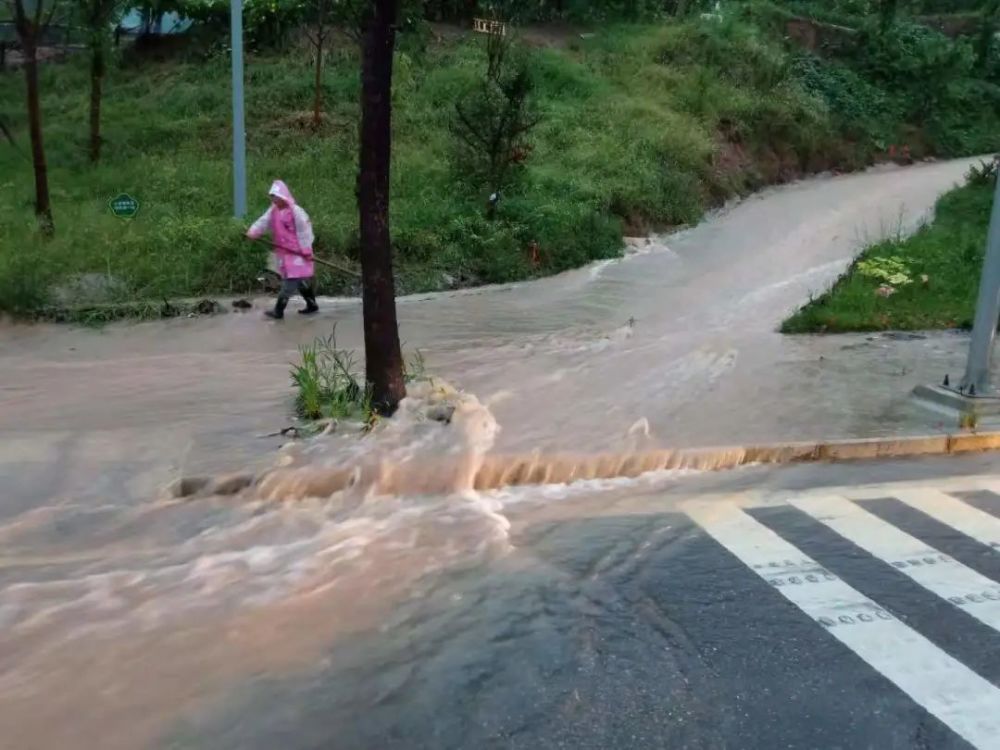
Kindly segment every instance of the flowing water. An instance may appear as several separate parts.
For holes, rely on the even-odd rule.
[[[695,491],[699,478],[676,470],[626,479],[484,491],[474,478],[499,455],[580,456],[600,451],[628,457],[653,448],[871,434],[928,427],[906,404],[910,386],[959,366],[961,340],[950,333],[926,338],[783,338],[773,331],[784,315],[834,280],[863,242],[916,227],[942,192],[961,179],[970,162],[948,162],[809,181],[757,195],[686,231],[631,243],[627,257],[536,282],[400,300],[401,334],[407,349],[420,348],[431,371],[464,390],[450,425],[424,420],[416,398],[399,418],[366,438],[337,433],[279,451],[289,412],[288,370],[297,346],[336,327],[341,347],[360,346],[359,303],[328,299],[319,318],[266,323],[253,313],[85,330],[63,327],[0,327],[0,736],[14,748],[96,747],[106,750],[155,746],[312,747],[320,727],[355,727],[343,747],[378,746],[376,716],[411,684],[418,665],[432,663],[435,642],[463,635],[462,618],[472,611],[500,643],[517,623],[553,613],[530,583],[537,570],[519,554],[515,533],[556,506],[580,512],[632,499]],[[283,701],[303,721],[281,739],[253,724],[254,699],[228,725],[256,727],[253,734],[221,731],[213,718],[237,696],[290,675],[326,669],[337,676]],[[267,480],[235,492],[177,497],[167,489],[181,475],[264,472]],[[591,468],[580,475],[635,474],[635,470],[598,471]],[[515,573],[526,586],[506,588],[499,583]]]

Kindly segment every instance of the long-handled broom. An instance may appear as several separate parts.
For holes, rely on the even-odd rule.
[[[355,278],[360,277],[359,273],[351,269],[331,261],[313,255],[310,259],[325,266],[349,275]],[[309,258],[311,257],[295,249],[281,245],[277,245],[266,240],[247,237],[252,241],[269,247],[273,249],[279,249],[304,258]]]

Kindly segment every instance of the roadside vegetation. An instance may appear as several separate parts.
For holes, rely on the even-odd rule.
[[[888,239],[869,247],[829,291],[811,302],[784,323],[781,331],[787,333],[809,333],[957,328],[971,328],[997,174],[995,163],[972,169],[965,184],[944,195],[937,203],[935,220],[910,237]]]
[[[485,36],[469,34],[467,20],[440,9],[408,15],[399,39],[393,82],[392,244],[399,293],[514,281],[553,273],[620,254],[624,235],[691,223],[726,199],[817,171],[855,169],[875,161],[982,153],[1000,147],[1000,56],[991,48],[982,53],[974,22],[965,36],[949,37],[903,14],[886,26],[874,3],[724,2],[718,15],[712,3],[643,3],[567,3],[558,25],[549,16],[527,19],[498,69],[493,67]],[[99,137],[90,126],[92,69],[75,59],[39,66],[52,221],[39,231],[21,71],[0,71],[0,119],[11,137],[0,139],[0,313],[72,319],[79,279],[105,279],[89,286],[94,302],[150,311],[170,300],[254,292],[266,263],[267,247],[246,242],[231,212],[228,42],[223,31],[228,2],[188,3],[197,33],[166,40],[142,39],[102,57],[103,96]],[[248,2],[247,125],[252,210],[264,210],[269,181],[284,178],[313,218],[319,255],[356,269],[360,255],[355,192],[358,148],[359,84],[357,46],[345,33],[323,31],[323,66],[316,65],[318,4]],[[788,22],[817,11],[848,27],[815,44],[790,40]],[[356,276],[323,269],[318,278],[320,294],[358,294]],[[107,201],[122,191],[137,197],[142,208],[131,221],[112,217]],[[480,143],[504,143],[496,153]]]
[[[366,384],[360,361],[354,351],[338,347],[335,326],[330,335],[318,337],[311,343],[300,347],[298,361],[292,365],[291,377],[295,395],[294,410],[297,417],[306,421],[329,420],[342,420],[371,424],[374,413],[370,386]],[[427,378],[424,362],[420,351],[415,351],[404,367],[404,379],[407,384]]]

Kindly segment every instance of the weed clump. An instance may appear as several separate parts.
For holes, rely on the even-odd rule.
[[[374,418],[370,388],[359,373],[360,364],[354,351],[340,348],[337,344],[335,325],[330,335],[318,337],[310,344],[301,346],[299,362],[293,364],[290,374],[295,391],[294,410],[298,418],[312,421],[324,419],[349,420],[370,423]],[[427,379],[424,357],[416,350],[404,367],[404,378],[407,384]]]

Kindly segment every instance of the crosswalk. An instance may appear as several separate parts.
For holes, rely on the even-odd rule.
[[[695,503],[685,510],[692,521],[805,615],[974,748],[990,750],[1000,747],[1000,673],[979,661],[969,665],[966,650],[952,647],[955,641],[940,634],[971,619],[992,631],[1000,632],[1000,494],[980,491],[977,497],[933,489],[907,488],[888,490],[882,498],[853,499],[849,493],[815,493],[792,498],[780,506],[756,507],[724,502]],[[936,618],[934,627],[926,627],[929,618],[907,616],[913,609],[899,606],[899,587],[907,581],[946,605],[947,621]]]

